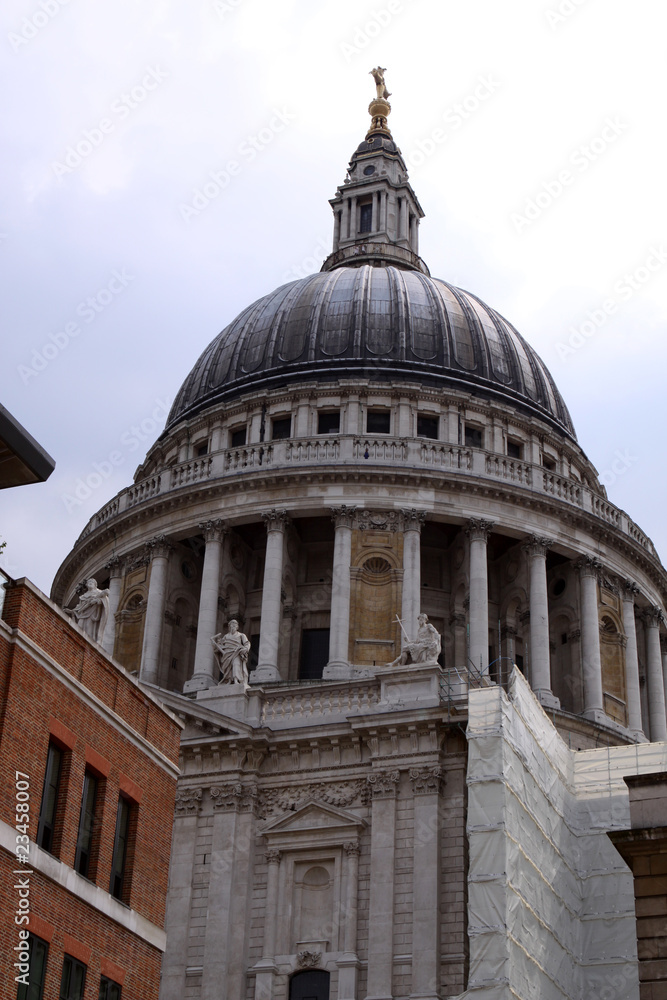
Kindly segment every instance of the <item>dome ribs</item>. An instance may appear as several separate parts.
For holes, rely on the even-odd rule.
[[[392,300],[396,304],[397,316],[397,324],[391,323],[391,327],[396,329],[397,337],[394,342],[391,352],[393,360],[408,360],[407,346],[410,311],[409,306],[409,297],[407,291],[405,277],[405,273],[394,267],[386,268],[389,281]]]
[[[444,305],[433,281],[427,279],[418,272],[413,272],[410,276],[410,281],[418,281],[423,289],[430,305],[431,317],[431,324],[433,328],[435,353],[432,357],[421,356],[418,352],[415,345],[415,333],[412,322],[410,322],[410,344],[412,353],[421,361],[429,361],[435,365],[447,368],[451,368],[451,350],[450,339],[451,333],[448,326]]]

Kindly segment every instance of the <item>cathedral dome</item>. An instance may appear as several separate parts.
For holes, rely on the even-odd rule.
[[[359,376],[374,381],[406,380],[447,389],[460,388],[488,398],[504,398],[517,408],[545,419],[560,431],[576,437],[569,412],[545,364],[508,321],[474,295],[413,269],[365,264],[358,266],[339,266],[282,286],[249,306],[213,340],[200,357],[176,396],[166,428],[246,391],[281,387],[313,377],[323,381]]]

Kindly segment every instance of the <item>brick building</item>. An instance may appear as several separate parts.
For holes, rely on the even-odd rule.
[[[26,579],[8,583],[0,611],[0,758],[3,762],[0,797],[0,910],[3,920],[1,967],[2,997],[54,1000],[62,995],[83,1000],[147,1000],[158,996],[160,965],[165,943],[164,921],[173,810],[178,765],[180,726],[176,719]],[[30,987],[15,978],[25,971],[26,950],[30,950]]]

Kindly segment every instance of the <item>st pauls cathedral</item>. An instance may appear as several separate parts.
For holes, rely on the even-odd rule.
[[[281,286],[247,307],[213,339],[182,383],[163,431],[129,485],[93,516],[57,573],[51,597],[128,672],[183,721],[160,997],[164,1000],[530,1000],[663,1000],[667,995],[667,575],[651,541],[626,513],[611,504],[576,436],[568,409],[545,365],[511,323],[473,294],[432,276],[419,254],[419,227],[424,214],[389,126],[390,97],[378,66],[369,126],[333,199],[333,247],[319,272]]]

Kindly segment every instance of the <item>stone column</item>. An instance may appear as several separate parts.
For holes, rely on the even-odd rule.
[[[531,535],[523,545],[523,549],[529,561],[530,579],[530,656],[532,688],[540,702],[547,707],[554,708],[560,707],[559,700],[553,695],[551,687],[550,648],[546,556],[547,550],[553,543],[552,539]]]
[[[378,771],[369,776],[368,781],[372,796],[369,922],[368,943],[367,1000],[392,1000],[393,962],[394,885],[395,875],[396,798],[400,774],[398,769],[390,771]]]
[[[426,512],[411,509],[402,511],[403,523],[403,570],[402,593],[402,610],[401,617],[403,622],[402,639],[402,647],[407,642],[406,633],[410,641],[415,640],[418,624],[417,620],[421,610],[421,570],[420,537],[421,530],[426,518]]]
[[[169,947],[163,955],[160,1000],[181,1000],[185,993],[185,973],[189,940],[189,928],[194,870],[194,857],[199,813],[201,806],[202,792],[200,788],[190,789],[179,786],[176,795],[169,873],[169,885],[165,921],[165,930],[169,937]]]
[[[277,666],[280,634],[282,581],[284,553],[284,536],[288,521],[286,510],[273,509],[262,515],[267,531],[267,542],[262,595],[258,665],[252,676],[252,680],[255,684],[267,681],[279,681],[280,677]]]
[[[141,665],[140,670],[140,679],[148,683],[156,684],[158,680],[160,643],[162,635],[166,598],[169,551],[174,547],[164,534],[154,537],[146,546],[151,558],[150,578],[146,610]]]
[[[350,572],[353,521],[357,508],[342,506],[331,509],[335,530],[331,602],[329,663],[324,667],[323,678],[347,677],[350,671],[349,658],[350,598],[351,589]]]
[[[412,984],[411,997],[427,1000],[439,1000],[440,962],[440,902],[439,898],[440,874],[440,830],[439,809],[442,780],[440,766],[431,766],[410,769],[410,777],[414,798],[413,893],[412,934]]]
[[[277,922],[279,915],[277,911],[279,868],[281,855],[279,850],[269,849],[265,855],[268,867],[264,927],[264,936],[262,958],[255,966],[256,972],[255,1000],[274,1000],[274,977],[277,972],[277,967],[275,963],[275,949]]]
[[[626,688],[627,710],[627,726],[636,738],[644,738],[642,722],[641,703],[635,615],[635,596],[639,591],[638,585],[627,579],[622,586],[623,614],[623,622],[626,641]]]
[[[666,709],[667,711],[667,636],[661,633],[660,637],[661,651],[662,655],[663,677],[665,692],[665,697]]]
[[[665,691],[660,643],[660,625],[664,618],[662,610],[658,607],[647,608],[644,614],[647,634],[647,670],[650,734],[651,741],[667,741],[667,721],[665,711]]]
[[[467,668],[476,672],[481,670],[481,675],[488,675],[488,580],[487,557],[487,541],[493,526],[492,522],[481,519],[470,519],[465,530],[469,538],[470,547],[469,562],[470,584],[470,607],[469,614],[470,636],[470,650]]]
[[[446,664],[447,667],[454,667],[460,672],[466,668],[467,659],[466,652],[466,615],[462,612],[453,612],[449,618],[449,625],[453,632],[453,663]]]
[[[358,842],[346,842],[343,846],[345,854],[344,882],[345,890],[343,901],[344,908],[343,917],[343,941],[344,955],[337,963],[339,971],[338,996],[339,1000],[357,1000],[357,982],[359,963],[357,953],[358,884],[358,872],[360,848]]]
[[[581,606],[581,647],[583,671],[584,701],[584,715],[595,721],[605,722],[602,686],[597,581],[601,563],[592,556],[583,556],[576,563],[580,576]]]
[[[100,643],[109,656],[113,656],[116,628],[115,616],[118,610],[121,595],[124,566],[123,561],[115,555],[104,567],[110,571],[109,598],[108,616],[105,627],[104,633],[100,638]]]
[[[184,693],[194,692],[214,686],[217,681],[217,671],[211,637],[217,633],[218,602],[220,590],[220,566],[225,532],[224,523],[220,518],[198,524],[204,536],[206,543],[201,585],[194,667],[193,675],[185,684],[183,689]]]

